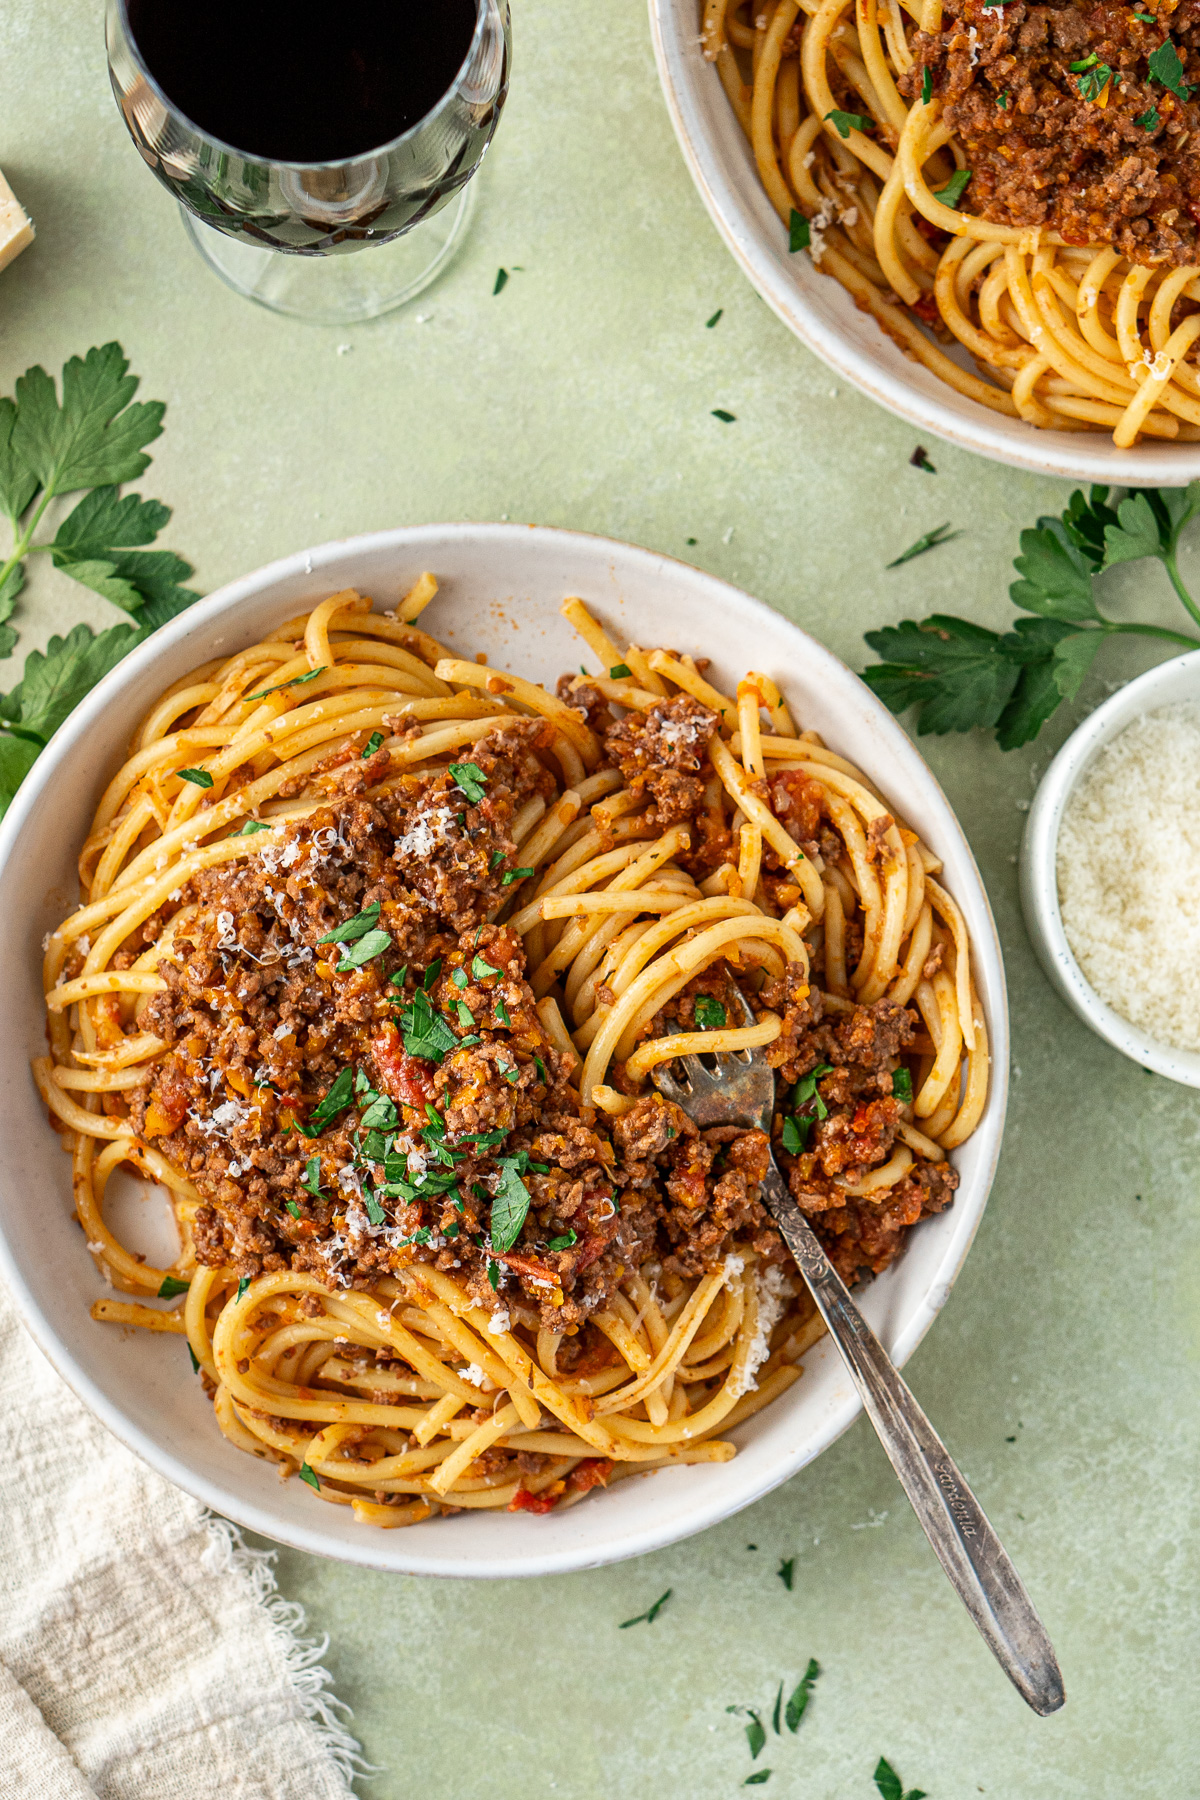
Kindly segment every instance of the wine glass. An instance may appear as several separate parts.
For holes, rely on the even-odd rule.
[[[387,112],[392,95],[386,79],[396,71],[366,69],[383,104],[349,122],[330,107],[294,111],[285,132],[299,126],[301,150],[313,160],[288,160],[269,143],[271,116],[283,117],[289,99],[287,45],[278,59],[231,61],[240,47],[213,42],[212,8],[194,9],[208,20],[207,57],[190,55],[164,85],[151,73],[150,22],[162,35],[158,64],[180,47],[193,9],[171,16],[170,0],[157,0],[167,17],[155,18],[153,0],[107,0],[106,30],[111,82],[126,125],[144,161],[180,202],[184,226],[206,262],[237,292],[277,312],[321,323],[347,323],[378,316],[414,298],[442,271],[463,240],[471,209],[471,182],[495,131],[508,90],[511,44],[508,0],[463,0],[468,49],[448,84],[408,128],[367,149],[352,142]],[[257,152],[244,150],[197,124],[167,91],[169,85],[220,117],[220,107],[209,100],[233,70],[241,99],[255,102],[235,118],[240,136],[261,142]],[[440,84],[438,56],[458,59],[453,43],[429,41],[423,61],[419,36],[405,72],[407,98]],[[279,8],[280,35],[300,11],[289,6]],[[348,156],[312,155],[334,148],[331,138],[355,152]],[[321,69],[319,37],[307,51]],[[211,85],[196,88],[198,66]],[[327,36],[333,33],[329,12],[322,8]],[[436,3],[428,27],[439,29]],[[340,0],[351,13],[360,0]],[[260,96],[252,90],[261,68]]]

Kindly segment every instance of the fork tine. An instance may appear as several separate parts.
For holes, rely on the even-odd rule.
[[[698,1054],[688,1054],[678,1059],[684,1069],[694,1091],[705,1091],[719,1084],[718,1075],[706,1068]]]
[[[654,1067],[651,1072],[651,1078],[658,1091],[667,1099],[686,1108],[686,1102],[692,1097],[692,1089],[686,1086],[669,1073],[669,1065],[661,1064]]]
[[[733,992],[735,996],[735,1003],[739,1006],[744,1024],[751,1027],[756,1022],[754,1013],[741,990],[733,982]]]

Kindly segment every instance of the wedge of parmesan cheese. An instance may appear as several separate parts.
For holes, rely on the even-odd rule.
[[[32,242],[35,234],[33,225],[0,171],[0,271]]]

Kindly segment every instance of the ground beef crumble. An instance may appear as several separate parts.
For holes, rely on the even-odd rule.
[[[984,5],[982,0],[948,0],[940,33],[913,35],[913,66],[898,81],[909,101],[920,99],[926,71],[972,176],[962,204],[969,211],[1006,226],[1050,226],[1070,244],[1111,244],[1134,263],[1184,265],[1200,261],[1197,236],[1200,204],[1200,0],[1170,0],[1148,7],[1066,0],[1051,4]],[[1186,98],[1152,76],[1149,58],[1169,41],[1178,55]]]
[[[323,773],[318,807],[250,846],[246,860],[202,871],[180,897],[190,911],[159,966],[168,990],[149,999],[139,1021],[168,1047],[129,1102],[134,1125],[194,1181],[202,1200],[193,1229],[199,1260],[250,1276],[292,1266],[337,1287],[362,1287],[414,1261],[454,1272],[484,1307],[515,1306],[564,1338],[564,1372],[604,1368],[615,1353],[588,1321],[632,1269],[654,1256],[671,1276],[695,1277],[739,1244],[780,1265],[788,1254],[758,1195],[771,1142],[763,1131],[700,1130],[654,1090],[622,1117],[583,1117],[570,1061],[556,1050],[539,1019],[520,937],[488,916],[502,911],[517,850],[510,825],[527,800],[552,793],[545,727],[530,719],[482,741],[468,753],[479,778],[393,770],[387,751],[346,757]],[[799,966],[760,987],[738,976],[752,1009],[779,1011],[784,1029],[767,1054],[778,1075],[772,1146],[794,1193],[847,1280],[887,1266],[913,1222],[946,1206],[958,1179],[949,1165],[916,1159],[906,1180],[878,1201],[846,1195],[844,1185],[891,1156],[900,1114],[891,1073],[919,1026],[914,1014],[885,1002],[830,1014]],[[570,689],[656,829],[683,822],[714,865],[730,850],[714,827],[707,748],[717,716],[685,695],[616,721],[597,689]],[[788,770],[762,786],[768,802],[811,857],[840,853],[816,784]],[[697,1028],[699,1003],[734,1006],[733,972],[721,962],[696,977],[646,1028],[658,1033]],[[510,1248],[493,1247],[494,1217],[517,1194],[529,1207]],[[806,1138],[798,1153],[783,1140],[784,1118],[800,1116]],[[354,920],[342,943],[326,940]]]

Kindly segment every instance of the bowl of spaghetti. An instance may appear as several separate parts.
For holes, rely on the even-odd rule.
[[[706,574],[644,551],[564,531],[463,524],[386,532],[314,549],[231,584],[174,621],[103,680],[42,755],[0,829],[12,1027],[5,1040],[10,1145],[0,1178],[0,1262],[36,1339],[84,1402],[159,1471],[231,1518],[297,1547],[377,1567],[484,1577],[572,1569],[636,1554],[703,1528],[783,1481],[845,1430],[859,1402],[757,1195],[767,1138],[741,1129],[700,1132],[654,1088],[653,1070],[681,1053],[762,1046],[776,1071],[775,1150],[794,1190],[897,1361],[910,1354],[946,1298],[980,1219],[1000,1146],[1008,1053],[1003,970],[985,893],[960,826],[913,745],[855,675],[785,619]]]
[[[1145,10],[954,0],[650,0],[659,76],[690,172],[720,233],[757,290],[804,343],[860,389],[925,431],[1014,466],[1096,482],[1184,484],[1200,472],[1200,269],[1193,142],[1200,109],[1183,71],[1200,67],[1194,24]]]

